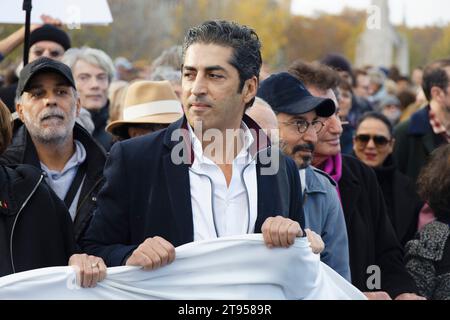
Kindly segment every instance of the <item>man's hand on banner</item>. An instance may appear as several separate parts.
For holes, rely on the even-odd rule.
[[[363,292],[363,293],[368,299],[369,300],[392,300],[388,293],[383,291],[376,291],[372,292]]]
[[[325,246],[323,241],[320,235],[319,235],[315,232],[309,229],[305,229],[306,236],[309,242],[310,242],[310,246],[314,254],[319,254],[324,250]]]
[[[303,236],[303,232],[298,222],[292,220],[281,216],[277,216],[275,217],[270,217],[265,220],[261,228],[261,229],[266,246],[270,248],[275,247],[288,247],[295,243],[295,238]]]
[[[78,285],[84,288],[90,288],[95,287],[97,283],[103,280],[106,276],[107,268],[102,258],[90,255],[84,254],[75,254],[70,257],[68,265],[74,267],[76,271],[77,275],[77,281]]]
[[[175,257],[175,249],[173,245],[169,242],[161,237],[156,236],[152,238],[148,238],[142,243],[139,246],[126,261],[126,265],[133,266],[141,266],[145,269],[152,270],[169,264],[174,261]]]

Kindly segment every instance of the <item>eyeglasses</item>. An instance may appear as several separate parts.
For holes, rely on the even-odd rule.
[[[370,140],[372,139],[376,147],[379,148],[386,146],[391,140],[381,135],[360,134],[355,136],[355,140],[357,144],[358,143],[360,147],[366,147]]]
[[[311,124],[316,133],[320,132],[324,125],[324,123],[323,122],[319,120],[315,120],[311,122],[309,122],[303,119],[300,119],[293,122],[281,122],[281,123],[289,125],[293,125],[297,126],[297,128],[298,132],[302,134],[306,132],[308,129]]]

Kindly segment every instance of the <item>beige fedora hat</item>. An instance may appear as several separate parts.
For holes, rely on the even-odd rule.
[[[122,119],[111,122],[105,129],[114,135],[121,126],[136,124],[169,124],[179,119],[183,116],[183,112],[181,104],[177,99],[177,97],[169,81],[155,81],[139,80],[130,84],[125,93],[124,102],[122,113]]]

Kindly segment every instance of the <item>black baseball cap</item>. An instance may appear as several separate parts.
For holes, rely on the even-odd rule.
[[[46,57],[42,57],[28,64],[21,70],[17,88],[16,93],[16,97],[20,97],[27,88],[27,86],[32,77],[42,72],[50,72],[59,74],[67,80],[68,84],[74,88],[76,88],[75,83],[71,70],[67,65],[63,63]]]
[[[266,101],[272,108],[276,112],[291,114],[303,114],[315,110],[317,115],[321,117],[329,117],[335,113],[336,107],[334,101],[328,98],[323,98],[312,96],[302,82],[287,72],[283,72],[274,74],[262,81],[256,95]]]

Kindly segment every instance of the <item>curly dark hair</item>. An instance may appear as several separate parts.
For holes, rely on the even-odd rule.
[[[288,72],[302,82],[308,87],[309,86],[314,87],[320,90],[328,90],[337,88],[341,80],[338,72],[327,66],[316,62],[309,63],[301,60],[295,60],[288,68]]]
[[[262,63],[261,50],[261,43],[255,31],[247,26],[240,25],[234,22],[218,20],[207,21],[198,26],[189,29],[184,39],[182,55],[184,59],[187,50],[193,43],[215,44],[233,48],[233,55],[229,63],[238,70],[240,80],[239,93],[242,91],[245,81],[255,76],[259,79],[259,75]],[[245,106],[248,107],[253,104],[254,98]]]
[[[0,98],[0,155],[5,151],[9,144],[11,140],[12,136],[12,130],[11,115],[9,110],[6,106],[2,101]]]
[[[450,144],[446,144],[433,151],[429,160],[425,167],[422,169],[417,181],[419,195],[421,196],[423,200],[427,201],[437,218],[443,218],[447,220],[450,218]]]

